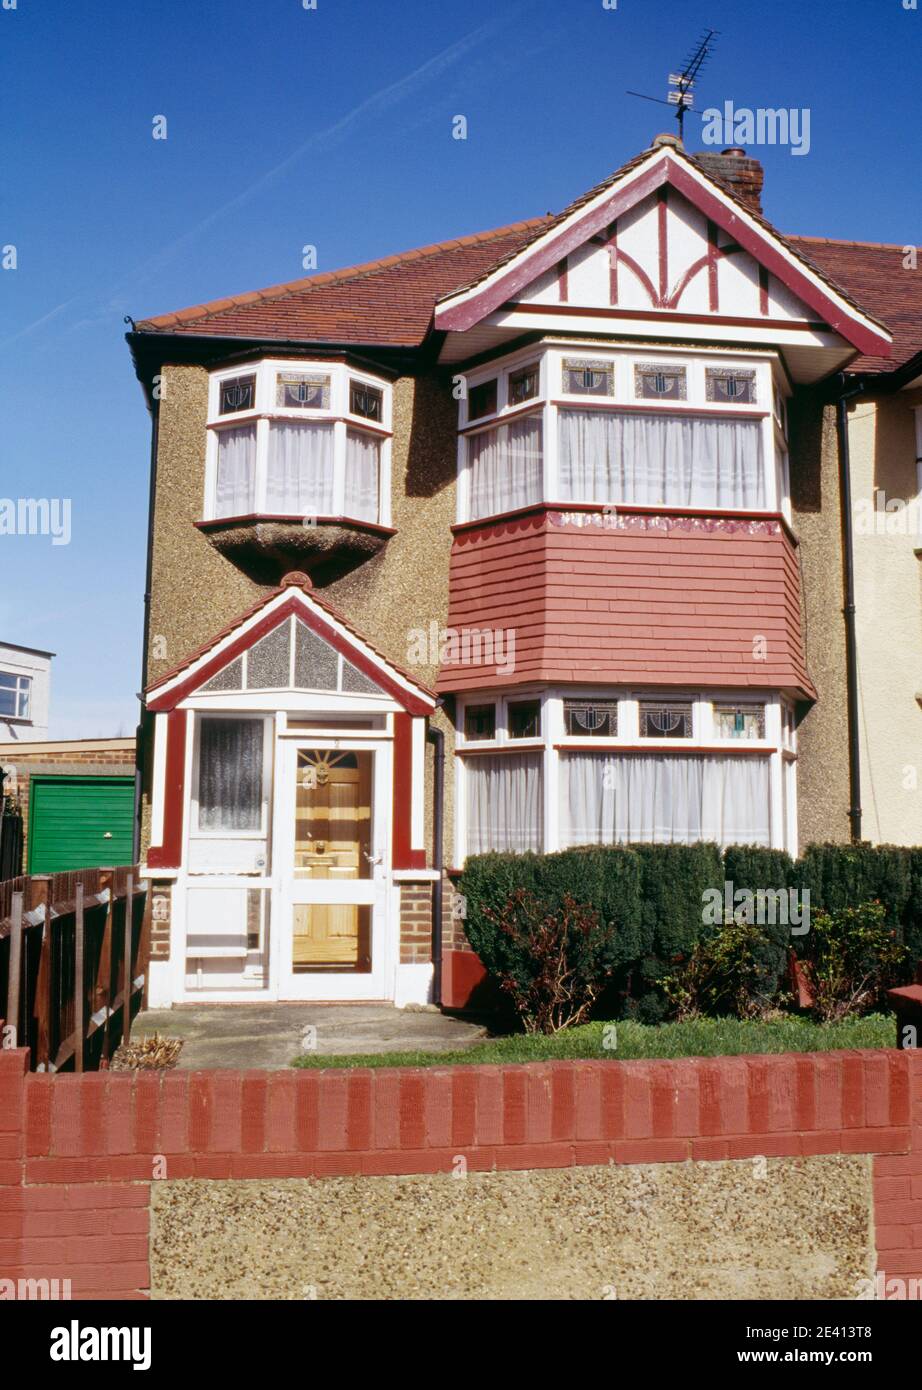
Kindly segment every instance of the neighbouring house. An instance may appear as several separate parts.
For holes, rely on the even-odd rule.
[[[48,731],[50,693],[50,669],[54,653],[0,641],[0,741],[21,742],[46,739]]]
[[[919,574],[910,543],[891,562],[895,612],[873,613],[874,554],[849,546],[849,440],[854,486],[867,490],[883,468],[900,488],[915,479],[918,367],[903,380],[900,367],[922,348],[922,292],[893,249],[783,235],[761,215],[762,166],[739,149],[693,155],[667,135],[558,213],[136,323],[127,337],[153,418],[152,475],[142,734],[142,848],[155,889],[151,1002],[257,998],[465,1002],[478,975],[449,878],[469,854],[639,840],[746,842],[783,848],[862,834],[859,781],[898,727],[902,749],[919,747]],[[878,788],[881,831],[919,839],[891,781]],[[887,633],[901,645],[899,658],[868,672]]]
[[[133,861],[135,817],[135,737],[42,741],[20,744],[0,743],[0,763],[4,792],[20,808],[22,817],[23,873],[53,873],[71,869],[127,865]]]

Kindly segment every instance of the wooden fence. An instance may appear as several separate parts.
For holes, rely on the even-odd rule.
[[[52,875],[31,875],[0,883],[0,1012],[5,1007],[7,1034],[2,1045],[28,1047],[33,1071],[94,1070],[105,1066],[120,1043],[129,1039],[132,1018],[141,1006],[148,966],[150,929],[148,883],[140,878],[137,866],[68,871]]]

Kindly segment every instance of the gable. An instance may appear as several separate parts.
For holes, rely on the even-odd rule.
[[[680,151],[661,146],[612,177],[474,283],[443,297],[436,306],[434,326],[441,331],[463,333],[485,321],[536,325],[541,314],[560,317],[590,309],[608,319],[673,316],[677,318],[805,326],[835,334],[850,348],[887,354],[891,339],[886,329],[798,253],[772,227]]]
[[[261,693],[284,691],[384,697],[395,701],[412,714],[431,713],[436,698],[426,687],[385,658],[349,628],[337,613],[310,593],[306,576],[289,576],[271,596],[176,669],[149,687],[146,707],[157,712],[176,708],[181,702],[197,695]]]

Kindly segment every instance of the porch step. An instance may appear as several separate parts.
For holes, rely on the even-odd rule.
[[[486,1028],[432,1011],[405,1011],[390,1005],[343,1005],[266,1003],[191,1006],[141,1012],[132,1026],[133,1039],[155,1032],[185,1040],[178,1064],[181,1069],[246,1068],[268,1069],[285,1068],[298,1055],[312,1049],[320,1056],[373,1054],[410,1051],[444,1052],[469,1046],[486,1036]],[[309,1028],[317,1031],[307,1035],[314,1047],[306,1045],[305,1034]]]

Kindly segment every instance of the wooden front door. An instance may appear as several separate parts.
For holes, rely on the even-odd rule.
[[[287,779],[287,818],[290,824],[281,855],[286,884],[278,903],[284,918],[281,942],[285,953],[280,997],[301,998],[382,998],[381,946],[376,928],[380,919],[383,852],[376,838],[375,791],[375,752],[368,749],[348,749],[300,745],[285,749],[290,765]]]

